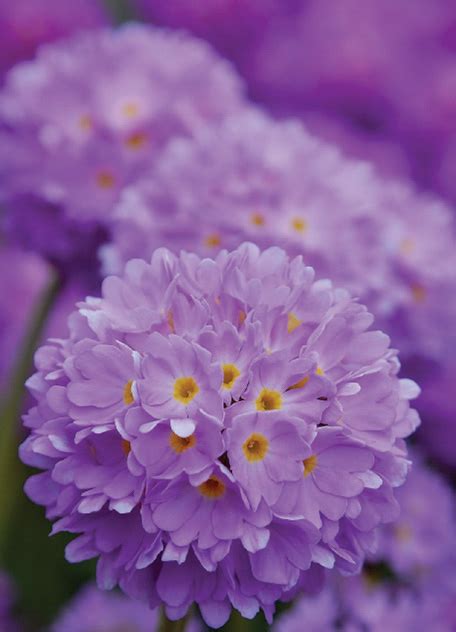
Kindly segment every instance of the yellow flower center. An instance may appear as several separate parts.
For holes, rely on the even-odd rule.
[[[399,248],[400,252],[406,256],[410,255],[414,252],[416,245],[414,240],[410,238],[404,238],[400,243]]]
[[[417,284],[413,285],[412,284],[411,290],[412,296],[415,302],[420,303],[424,301],[426,299],[427,295],[426,289],[422,286]]]
[[[398,524],[394,526],[394,533],[397,539],[401,542],[407,542],[412,539],[413,533],[411,527],[407,524]]]
[[[79,127],[84,131],[90,131],[93,127],[93,123],[92,118],[88,115],[82,115],[79,119],[78,124],[79,122]]]
[[[222,364],[223,376],[223,388],[227,390],[231,390],[235,382],[240,375],[239,369],[233,364]]]
[[[292,219],[291,225],[294,230],[299,233],[305,233],[307,229],[308,225],[305,219],[298,217],[296,217]]]
[[[184,405],[188,404],[192,401],[199,391],[198,385],[195,379],[189,375],[185,377],[181,377],[176,380],[174,384],[174,398],[178,401]]]
[[[302,388],[307,384],[310,378],[309,376],[304,376],[303,378],[294,384],[289,387],[288,388],[287,390],[301,389]]]
[[[267,411],[280,409],[282,406],[282,396],[280,392],[272,390],[265,388],[263,388],[257,398],[256,403],[256,409],[259,411]]]
[[[108,170],[100,170],[96,176],[96,182],[99,188],[104,189],[110,189],[114,187],[115,183],[115,178],[112,172]]]
[[[245,311],[244,310],[240,310],[239,313],[239,326],[241,326],[245,321],[247,317],[247,315]]]
[[[288,333],[292,333],[295,329],[301,325],[302,321],[298,319],[294,313],[290,312],[288,315],[288,320],[287,329]]]
[[[315,455],[311,455],[311,456],[305,459],[304,459],[303,463],[304,467],[304,477],[306,477],[313,472],[317,464],[317,456]]]
[[[268,451],[269,447],[269,442],[267,438],[263,435],[258,433],[252,433],[247,439],[244,443],[242,447],[245,457],[249,462],[253,462],[260,461],[264,459]]]
[[[180,437],[172,431],[169,438],[169,443],[174,452],[180,454],[195,446],[196,444],[196,436],[193,434],[188,437]]]
[[[252,213],[250,217],[251,223],[256,226],[260,227],[264,226],[265,222],[265,219],[263,215],[259,213]]]
[[[125,384],[123,392],[123,400],[126,405],[130,405],[135,401],[132,389],[133,385],[133,382],[134,381],[130,380]]]
[[[304,376],[303,378],[294,384],[287,388],[287,391],[296,389],[300,389],[306,386],[310,378],[310,376]],[[317,367],[315,371],[315,374],[320,376],[324,376],[324,372],[321,367]]]
[[[122,451],[124,452],[125,456],[128,456],[131,451],[131,445],[129,441],[124,439],[122,439],[121,444]]]
[[[133,102],[128,102],[123,105],[121,111],[123,115],[127,118],[131,119],[136,117],[139,113],[139,108],[138,104],[132,101]]]
[[[211,233],[204,238],[204,245],[210,248],[215,248],[221,245],[221,238],[219,234],[215,233]]]
[[[213,475],[206,481],[200,485],[197,488],[200,493],[207,498],[214,500],[219,498],[223,496],[225,492],[226,486],[217,476]]]
[[[134,132],[128,136],[125,140],[125,145],[130,149],[134,150],[138,150],[144,148],[148,140],[148,135],[144,132]]]
[[[173,310],[169,309],[166,315],[166,319],[169,329],[171,333],[175,333],[175,327],[174,316],[172,311]]]

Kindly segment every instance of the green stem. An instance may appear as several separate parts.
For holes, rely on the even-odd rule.
[[[104,3],[114,22],[114,24],[119,25],[128,21],[138,20],[136,13],[129,0],[104,0]]]
[[[165,613],[164,608],[161,609],[160,618],[158,624],[157,632],[184,632],[188,621],[190,617],[190,613],[191,609],[190,608],[185,617],[176,621],[172,621],[168,619]]]
[[[30,321],[27,326],[15,364],[12,369],[10,382],[0,401],[0,496],[2,505],[0,515],[0,561],[3,560],[11,515],[14,509],[15,501],[21,490],[23,479],[23,472],[17,456],[19,421],[25,390],[24,384],[30,373],[34,353],[39,343],[48,316],[60,289],[60,278],[53,272],[50,280],[42,295]]]

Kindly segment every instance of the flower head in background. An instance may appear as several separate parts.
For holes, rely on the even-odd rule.
[[[417,194],[406,182],[396,182],[379,177],[367,164],[346,159],[337,149],[312,136],[296,122],[277,123],[255,110],[228,118],[218,129],[204,130],[195,139],[171,142],[156,169],[141,183],[125,191],[114,217],[112,245],[103,250],[106,270],[119,270],[129,258],[136,256],[149,257],[155,247],[165,245],[177,251],[182,247],[209,255],[225,247],[232,248],[247,239],[264,246],[279,244],[292,254],[302,253],[322,277],[327,276],[362,299],[376,315],[401,350],[437,354],[441,345],[441,328],[449,329],[455,311],[442,308],[442,297],[454,281],[456,242],[453,216],[449,208],[436,199]],[[449,292],[445,305],[452,300],[453,293]]]
[[[386,581],[379,581],[364,572],[361,576],[331,578],[321,593],[315,596],[303,595],[291,609],[278,617],[273,627],[273,632],[301,632],[305,620],[305,628],[310,632],[334,632],[338,630],[345,632],[381,632],[386,629],[395,631],[430,630],[437,632],[453,632],[456,621],[455,599],[456,595],[456,587],[436,588],[430,581],[418,589],[414,586],[397,584]]]
[[[3,392],[7,384],[8,374],[16,360],[16,355],[21,343],[23,334],[39,298],[40,291],[45,287],[49,273],[47,265],[37,256],[14,248],[2,247],[0,251],[0,266],[2,270],[0,277],[0,392]]]
[[[422,386],[422,392],[418,402],[422,417],[423,423],[418,436],[422,451],[447,467],[456,468],[456,401],[454,395],[454,386],[456,378],[456,349],[454,340],[447,344],[446,353],[441,357],[439,362],[431,362],[426,358],[416,359],[407,366]],[[444,330],[445,336],[452,330]]]
[[[137,25],[128,25],[118,30],[100,30],[79,34],[70,39],[42,47],[33,61],[19,65],[8,74],[0,99],[0,124],[2,128],[2,148],[0,154],[0,173],[3,203],[7,209],[5,221],[9,236],[59,264],[73,262],[79,273],[89,256],[93,256],[109,230],[109,216],[121,190],[151,168],[165,145],[175,136],[192,136],[201,127],[218,123],[226,116],[242,106],[241,84],[227,62],[218,58],[207,45],[181,33],[174,33]]]
[[[157,617],[157,612],[151,610],[145,605],[132,600],[125,596],[120,594],[101,591],[94,585],[86,585],[64,609],[52,626],[52,632],[86,632],[93,629],[99,632],[117,632],[123,630],[130,632],[149,632],[155,628]]]
[[[79,30],[102,26],[109,21],[103,7],[103,3],[96,0],[75,0],[70,3],[63,3],[59,0],[16,0],[11,3],[2,3],[0,7],[0,28],[2,43],[2,49],[0,59],[0,69],[2,73],[14,64],[25,59],[32,57],[36,49],[40,45],[71,34]]]
[[[315,281],[313,270],[276,247],[263,251],[248,243],[231,252],[221,251],[214,260],[183,252],[179,257],[162,248],[154,253],[150,263],[137,259],[128,263],[122,276],[105,279],[101,298],[88,298],[70,318],[71,337],[41,347],[36,357],[37,372],[27,383],[38,403],[24,419],[31,432],[21,449],[22,460],[45,471],[28,479],[26,491],[35,502],[45,505],[56,532],[69,531],[80,535],[66,549],[70,562],[98,556],[98,583],[107,589],[117,583],[130,595],[147,601],[153,607],[164,602],[169,618],[180,618],[195,600],[209,626],[222,626],[234,606],[249,619],[262,607],[270,620],[276,600],[313,581],[317,567],[338,568],[347,574],[358,572],[367,552],[374,550],[376,527],[397,517],[398,509],[393,490],[405,480],[409,464],[403,439],[413,431],[419,420],[408,401],[418,393],[411,380],[398,380],[399,363],[386,335],[370,328],[374,318],[345,291],[334,289],[329,281]]]
[[[455,563],[454,544],[456,537],[456,497],[445,479],[425,466],[418,455],[414,454],[413,465],[407,482],[396,494],[401,507],[401,513],[394,525],[388,525],[380,531],[379,547],[375,557],[388,563],[395,573],[403,578],[407,578],[416,584],[421,581],[428,582],[430,578],[442,582],[445,576],[445,568]]]
[[[327,139],[339,142],[355,156],[372,160],[386,172],[409,173],[425,188],[431,188],[455,202],[456,190],[453,166],[456,148],[455,102],[456,62],[455,47],[456,11],[453,4],[443,0],[414,2],[343,0],[335,4],[332,0],[287,1],[227,0],[201,4],[188,0],[135,0],[142,14],[158,24],[183,27],[208,40],[227,57],[235,62],[254,100],[267,106],[270,111],[279,116],[296,115],[312,125],[318,120],[317,129]]]
[[[2,571],[0,573],[0,629],[4,632],[20,632],[21,628],[19,622],[13,615],[13,610],[15,598],[15,591],[9,577]]]

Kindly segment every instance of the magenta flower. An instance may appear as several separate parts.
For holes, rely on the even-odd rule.
[[[220,122],[227,114],[243,107],[241,83],[227,63],[217,57],[208,46],[185,35],[133,24],[117,30],[98,30],[79,34],[67,40],[41,47],[34,61],[19,65],[10,71],[0,96],[0,125],[2,129],[0,168],[3,201],[8,211],[5,222],[10,237],[60,264],[79,262],[78,272],[107,237],[110,213],[122,189],[153,167],[161,151],[174,136],[193,136],[199,128]]]
[[[377,527],[397,517],[394,488],[404,483],[409,463],[403,440],[419,423],[408,402],[418,391],[409,380],[398,380],[399,362],[384,333],[369,330],[372,320],[365,308],[328,282],[315,282],[313,270],[276,247],[262,252],[249,243],[230,253],[222,251],[214,260],[183,252],[179,257],[164,249],[155,251],[150,264],[140,260],[129,261],[123,276],[106,278],[100,298],[88,298],[69,319],[70,337],[50,342],[36,354],[37,373],[27,383],[38,404],[24,417],[31,433],[20,449],[23,461],[44,471],[29,478],[25,490],[34,501],[46,506],[48,518],[55,521],[53,532],[68,531],[79,535],[66,549],[69,561],[98,557],[98,584],[107,589],[118,583],[127,594],[147,601],[153,607],[164,604],[169,618],[180,618],[195,600],[210,627],[223,625],[233,606],[250,619],[261,607],[270,621],[278,598],[289,598],[301,588],[320,586],[320,569],[336,567],[348,574],[358,571],[367,553],[372,551]]]

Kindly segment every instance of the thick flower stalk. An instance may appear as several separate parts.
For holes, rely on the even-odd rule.
[[[303,254],[306,262],[314,266],[320,277],[328,277],[360,298],[376,316],[401,352],[441,356],[443,343],[442,331],[450,330],[456,309],[454,270],[456,263],[456,246],[454,218],[450,209],[437,199],[419,194],[407,183],[385,180],[366,164],[348,159],[334,147],[320,141],[295,122],[277,123],[255,110],[228,119],[216,129],[206,130],[193,139],[172,142],[154,171],[139,184],[126,190],[113,220],[113,241],[103,254],[106,270],[119,271],[128,259],[137,256],[149,258],[154,248],[165,245],[176,251],[183,247],[209,256],[221,248],[232,248],[249,239],[262,246],[280,245],[291,254]]]
[[[386,334],[371,329],[373,317],[344,290],[335,289],[329,281],[315,281],[313,269],[276,247],[261,251],[249,243],[232,252],[223,251],[214,259],[157,249],[150,262],[130,260],[122,276],[105,279],[101,298],[88,298],[70,318],[71,337],[41,347],[36,357],[37,372],[27,383],[38,404],[24,418],[30,434],[20,450],[24,461],[45,471],[29,478],[25,490],[34,501],[46,506],[48,518],[56,523],[52,532],[69,531],[80,535],[66,549],[69,562],[98,556],[98,583],[106,589],[118,583],[130,595],[147,601],[151,607],[164,604],[168,618],[179,619],[195,601],[209,626],[222,626],[233,607],[250,619],[262,607],[270,621],[276,600],[292,596],[302,585],[318,584],[321,568],[336,568],[347,574],[358,572],[367,553],[375,549],[376,526],[398,517],[394,489],[403,483],[409,466],[404,440],[418,425],[418,416],[408,403],[419,391],[412,381],[398,378],[399,362]]]
[[[170,139],[176,136],[192,136],[200,128],[218,122],[242,106],[242,86],[227,62],[217,57],[206,44],[185,35],[137,25],[128,25],[118,30],[93,30],[40,48],[35,60],[18,65],[7,76],[0,98],[0,117],[1,139],[0,162],[1,198],[6,210],[4,225],[10,239],[42,254],[61,267],[72,265],[80,276],[82,272],[96,270],[96,247],[108,237],[110,212],[123,187],[136,181],[145,171],[149,171]]]

